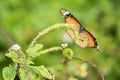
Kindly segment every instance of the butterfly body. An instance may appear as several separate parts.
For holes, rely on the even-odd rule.
[[[76,26],[75,30],[78,31],[79,39],[80,40],[76,41],[76,36],[75,38],[74,30],[70,29],[66,29],[66,31],[74,41],[77,45],[83,48],[89,47],[97,49],[99,52],[99,48],[98,45],[96,41],[96,39],[90,32],[86,30],[74,16],[69,12],[63,8],[62,9],[61,7],[60,12],[64,18],[66,23],[71,24],[75,24]]]

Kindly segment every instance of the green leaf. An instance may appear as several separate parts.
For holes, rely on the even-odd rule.
[[[36,57],[37,51],[40,51],[38,50],[42,49],[43,45],[41,44],[35,44],[35,46],[31,47],[27,50],[25,51],[29,54],[27,55],[31,57]]]
[[[72,59],[73,53],[73,51],[69,48],[64,48],[63,51],[63,56],[69,60]]]
[[[48,69],[43,66],[39,66],[39,71],[42,76],[48,79],[52,79],[52,75],[49,73]]]
[[[14,62],[19,63],[24,62],[22,61],[25,57],[24,53],[21,51],[22,50],[16,51],[10,48],[8,53],[6,53],[6,56],[12,59]]]
[[[39,72],[35,69],[29,66],[30,67],[26,66],[26,68],[21,68],[19,69],[20,79],[23,80],[40,80]]]
[[[3,68],[3,71],[2,72],[4,80],[14,80],[16,73],[15,67],[10,65],[11,66]]]
[[[27,75],[30,75],[26,73],[28,73],[25,69],[21,68],[19,70],[20,79],[23,80],[29,80],[29,76]],[[32,80],[31,76],[30,77]]]
[[[34,62],[29,58],[28,58],[25,60],[25,64],[29,65],[30,64],[34,64]]]
[[[15,62],[19,62],[18,56],[16,52],[14,50],[10,49],[8,54],[7,52],[6,55],[6,56],[10,58]]]

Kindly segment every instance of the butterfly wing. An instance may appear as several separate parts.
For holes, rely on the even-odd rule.
[[[65,20],[66,23],[75,24],[76,26],[76,31],[79,31],[79,38],[80,36],[79,41],[75,41],[75,38],[74,31],[70,29],[65,30],[67,31],[67,32],[70,36],[75,42],[76,44],[83,48],[89,47],[93,48],[97,48],[95,49],[99,50],[98,45],[95,38],[90,32],[83,28],[79,22],[71,13],[66,10],[62,8],[61,7],[60,12],[63,16]]]
[[[81,29],[81,24],[79,22],[71,13],[66,10],[62,8],[61,7],[60,12],[64,18],[66,23],[75,24],[79,30],[80,27]]]
[[[78,20],[69,12],[63,8],[62,9],[61,7],[60,12],[64,18],[66,23],[75,24],[76,26],[76,30],[79,31],[79,30],[81,27],[81,26]],[[70,29],[66,29],[66,31],[74,41],[75,38],[74,33],[74,31]]]
[[[84,30],[78,34],[80,35],[79,43],[77,43],[79,46],[84,48],[87,47],[97,48],[98,45],[95,38],[91,33],[86,30]]]

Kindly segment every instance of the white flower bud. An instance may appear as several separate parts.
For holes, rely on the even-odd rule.
[[[13,44],[15,45],[12,45],[12,49],[16,51],[20,50],[21,47],[17,44]]]
[[[68,46],[68,44],[64,43],[60,45],[64,48]]]

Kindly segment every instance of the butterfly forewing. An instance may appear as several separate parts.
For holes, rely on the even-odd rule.
[[[77,27],[78,28],[82,27],[81,26],[79,22],[71,13],[66,10],[62,8],[61,7],[60,12],[64,18],[66,23],[75,24]]]

